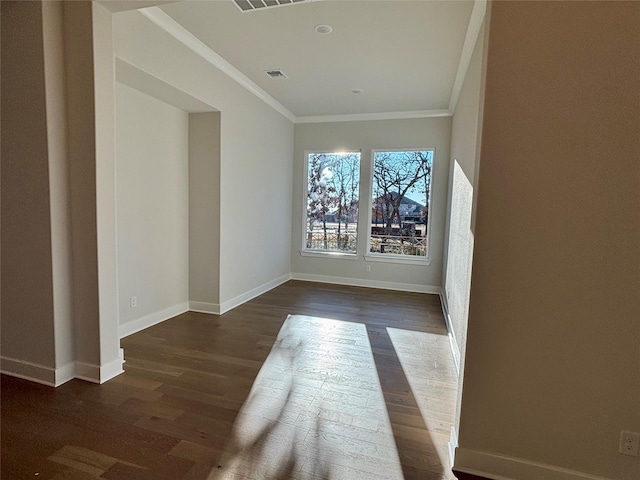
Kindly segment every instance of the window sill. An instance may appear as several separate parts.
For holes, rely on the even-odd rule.
[[[347,253],[327,251],[305,250],[300,250],[299,252],[301,256],[306,257],[324,258],[328,258],[344,260],[357,260],[359,256],[355,253]]]
[[[426,266],[430,265],[431,261],[428,257],[415,257],[399,255],[383,254],[365,254],[364,257],[365,261],[370,262],[393,263],[398,264],[402,264],[417,265]]]

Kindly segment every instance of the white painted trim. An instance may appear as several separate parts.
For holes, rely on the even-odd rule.
[[[485,17],[487,6],[487,0],[475,0],[466,33],[455,79],[450,99],[448,111],[454,113],[466,75],[477,40],[480,31]]]
[[[220,315],[220,304],[208,303],[207,302],[189,301],[189,311],[198,313],[202,313]]]
[[[122,365],[124,361],[124,351],[120,349],[118,358],[102,366],[93,365],[82,362],[70,362],[57,369],[40,365],[25,361],[7,357],[0,357],[1,364],[0,373],[45,385],[53,387],[57,387],[70,380],[76,378],[96,383],[103,383],[123,372]]]
[[[290,274],[286,274],[277,278],[255,288],[233,298],[220,304],[220,314],[223,314],[260,295],[261,295],[291,279]]]
[[[75,362],[75,368],[76,372],[75,377],[76,378],[98,384],[102,384],[111,379],[124,372],[122,366],[124,362],[123,351],[121,348],[119,357],[101,366],[80,362]]]
[[[552,465],[506,456],[457,447],[455,453],[455,469],[461,472],[489,478],[496,480],[537,480],[541,479],[550,480],[613,480],[607,478]]]
[[[461,354],[455,334],[453,327],[452,321],[449,313],[448,304],[445,292],[442,288],[439,294],[440,296],[442,309],[447,329],[449,342],[457,373],[459,377],[460,374],[461,358]]]
[[[96,365],[90,364],[83,362],[75,362],[75,378],[76,378],[94,383],[100,383],[100,367]]]
[[[190,306],[190,302],[182,302],[178,304],[164,309],[134,320],[119,325],[118,330],[118,334],[120,339],[145,329],[188,311]]]
[[[306,123],[319,123],[342,122],[361,121],[382,120],[405,119],[430,118],[439,117],[448,117],[453,115],[453,111],[449,109],[443,109],[441,110],[426,110],[418,111],[388,112],[357,114],[330,115],[310,116],[302,116],[296,117],[295,122],[299,124]]]
[[[167,14],[158,7],[147,7],[138,11],[157,26],[222,72],[291,121],[295,123],[296,119],[295,115],[270,95],[223,58]]]
[[[448,449],[449,465],[450,469],[454,467],[455,461],[455,451],[458,446],[458,441],[457,432],[454,425],[452,426],[450,432],[450,439],[447,445]]]
[[[340,260],[358,260],[360,256],[356,253],[345,253],[333,251],[309,250],[303,250],[305,249],[299,251],[301,256],[310,257]]]
[[[119,352],[119,356],[115,359],[108,363],[100,366],[100,376],[99,383],[101,384],[123,373],[124,373],[123,365],[124,363],[124,351],[120,347]]]
[[[439,294],[440,287],[425,285],[421,285],[393,282],[380,281],[342,277],[329,276],[312,274],[298,273],[292,273],[291,278],[295,280],[353,286],[391,290],[422,293]]]
[[[55,386],[55,369],[53,368],[13,358],[2,356],[4,357],[0,357],[0,373],[49,386]]]
[[[65,365],[55,370],[55,382],[54,386],[57,387],[75,378],[76,371],[76,367],[75,362],[70,362]]]
[[[300,237],[300,253],[306,249],[306,234],[307,226],[308,204],[307,204],[309,192],[309,155],[312,153],[324,153],[322,152],[314,152],[310,150],[304,150],[303,176],[302,183],[303,190],[301,200],[301,225],[302,227],[298,233]],[[296,160],[294,157],[294,164]]]
[[[382,254],[370,252],[364,255],[365,262],[380,263],[409,264],[409,265],[426,266],[430,265],[431,261],[429,257],[421,257],[415,256],[415,258],[409,255]],[[370,244],[371,236],[368,236],[367,241],[367,249],[370,250]],[[369,232],[371,228],[371,225],[369,225]]]

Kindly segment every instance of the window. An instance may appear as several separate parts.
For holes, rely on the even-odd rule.
[[[418,259],[427,257],[430,197],[433,157],[433,150],[419,150],[375,151],[373,157],[371,219],[368,250],[371,256],[395,258],[400,257]]]
[[[315,252],[328,252],[350,254],[355,254],[357,247],[357,231],[360,175],[360,152],[349,152],[347,153],[308,153],[307,158],[307,192],[306,227],[304,243],[304,250]]]

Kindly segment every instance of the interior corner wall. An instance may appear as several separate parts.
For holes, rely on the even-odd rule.
[[[115,224],[115,159],[114,144],[115,78],[113,58],[111,13],[95,2],[63,2],[68,141],[68,147],[73,267],[73,282],[76,376],[92,381],[101,383],[122,372],[122,360],[119,345],[117,311]]]
[[[445,250],[443,266],[443,299],[448,317],[448,325],[455,340],[454,353],[457,357],[460,373],[464,368],[474,238],[472,219],[474,193],[477,181],[475,173],[479,158],[479,131],[482,103],[482,80],[485,27],[483,26],[479,33],[452,120],[451,149],[451,162],[449,175],[448,208],[445,232]],[[456,418],[456,432],[458,427],[463,378],[460,374],[459,379]]]
[[[639,45],[640,3],[634,2],[494,2],[491,8],[475,230],[475,245],[463,391],[456,467],[492,478],[593,478],[638,479],[640,458],[618,454],[620,430],[640,432],[640,363],[637,356],[640,333],[640,188],[640,150]]]
[[[114,49],[117,57],[221,112],[220,139],[220,246],[219,301],[222,309],[287,279],[290,271],[291,202],[293,154],[293,123],[137,11],[119,13],[114,15]]]
[[[439,117],[434,118],[298,124],[295,125],[293,212],[291,219],[291,262],[293,275],[319,279],[323,278],[357,284],[422,291],[439,292],[441,283],[443,246],[451,132],[451,117]],[[305,182],[305,151],[361,151],[361,212],[359,226],[358,251],[366,252],[366,233],[362,229],[366,215],[366,204],[371,187],[372,150],[394,148],[435,148],[432,185],[429,256],[431,261],[429,265],[418,265],[370,262],[371,272],[365,270],[366,261],[362,255],[355,260],[301,256],[304,228],[304,210],[306,201],[303,197]]]
[[[47,127],[44,65],[42,4],[38,2],[1,2],[1,144],[2,148],[1,179],[1,249],[2,272],[1,299],[2,306],[1,327],[2,369],[27,376],[41,376],[50,383],[54,383],[55,363],[52,258]],[[30,364],[35,371],[28,372]]]
[[[221,121],[220,112],[205,112],[201,113],[190,113],[188,123],[189,163],[189,298],[192,308],[200,310],[219,310],[220,298],[219,294],[220,252],[220,127]]]
[[[116,86],[116,154],[118,293],[120,333],[127,334],[186,310],[188,301],[189,267],[189,183],[188,160],[188,114],[174,107],[118,82]],[[130,297],[137,297],[137,306],[131,307]]]
[[[108,310],[114,301],[108,287],[114,284],[115,256],[109,246],[109,233],[116,229],[109,226],[109,202],[102,201],[114,183],[108,172],[113,166],[112,144],[113,82],[110,13],[90,2],[2,2],[2,116],[4,123],[2,134],[2,238],[3,242],[2,323],[2,369],[12,374],[55,386],[76,376],[100,382],[122,371],[115,314]],[[96,235],[97,219],[102,221],[102,235]],[[102,264],[98,263],[98,240],[101,244]],[[94,95],[95,77],[101,78],[97,85],[98,94]],[[100,301],[99,278],[104,290]]]
[[[74,341],[73,294],[70,197],[67,134],[66,85],[64,62],[63,21],[63,6],[61,1],[42,1],[43,25],[44,69],[49,160],[49,179],[53,288],[54,328],[56,379],[55,383],[59,384],[69,379],[74,372],[75,350]]]
[[[96,184],[96,202],[98,277],[100,360],[100,382],[123,372],[118,330],[116,226],[115,157],[115,71],[113,47],[112,14],[104,7],[96,2],[91,2],[94,83]]]
[[[87,2],[64,2],[64,32],[68,127],[68,147],[73,265],[74,315],[76,360],[88,365],[100,365],[99,301],[98,296],[96,201],[95,132],[93,49],[91,4]]]

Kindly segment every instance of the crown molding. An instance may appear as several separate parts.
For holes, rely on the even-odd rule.
[[[216,68],[224,73],[257,97],[294,123],[321,123],[424,118],[448,117],[453,115],[468,68],[478,35],[482,26],[486,10],[487,0],[476,0],[474,4],[466,34],[462,52],[449,104],[449,108],[443,109],[397,112],[388,112],[335,115],[303,116],[298,117],[213,50],[157,6],[137,10],[144,16],[161,29],[170,35]]]
[[[453,86],[448,110],[453,113],[456,107],[471,59],[477,40],[480,31],[485,17],[487,6],[487,0],[475,0],[467,29],[454,84]]]
[[[140,13],[160,28],[190,49],[212,65],[230,77],[250,92],[280,113],[295,124],[296,119],[295,115],[285,107],[218,54],[158,7],[150,7],[138,10]]]
[[[326,115],[316,116],[301,116],[296,118],[296,123],[317,123],[340,122],[363,121],[380,120],[403,119],[429,118],[438,117],[445,117],[452,116],[452,112],[448,109],[443,109],[439,110],[428,110],[416,111],[394,112],[367,113],[363,114]]]

